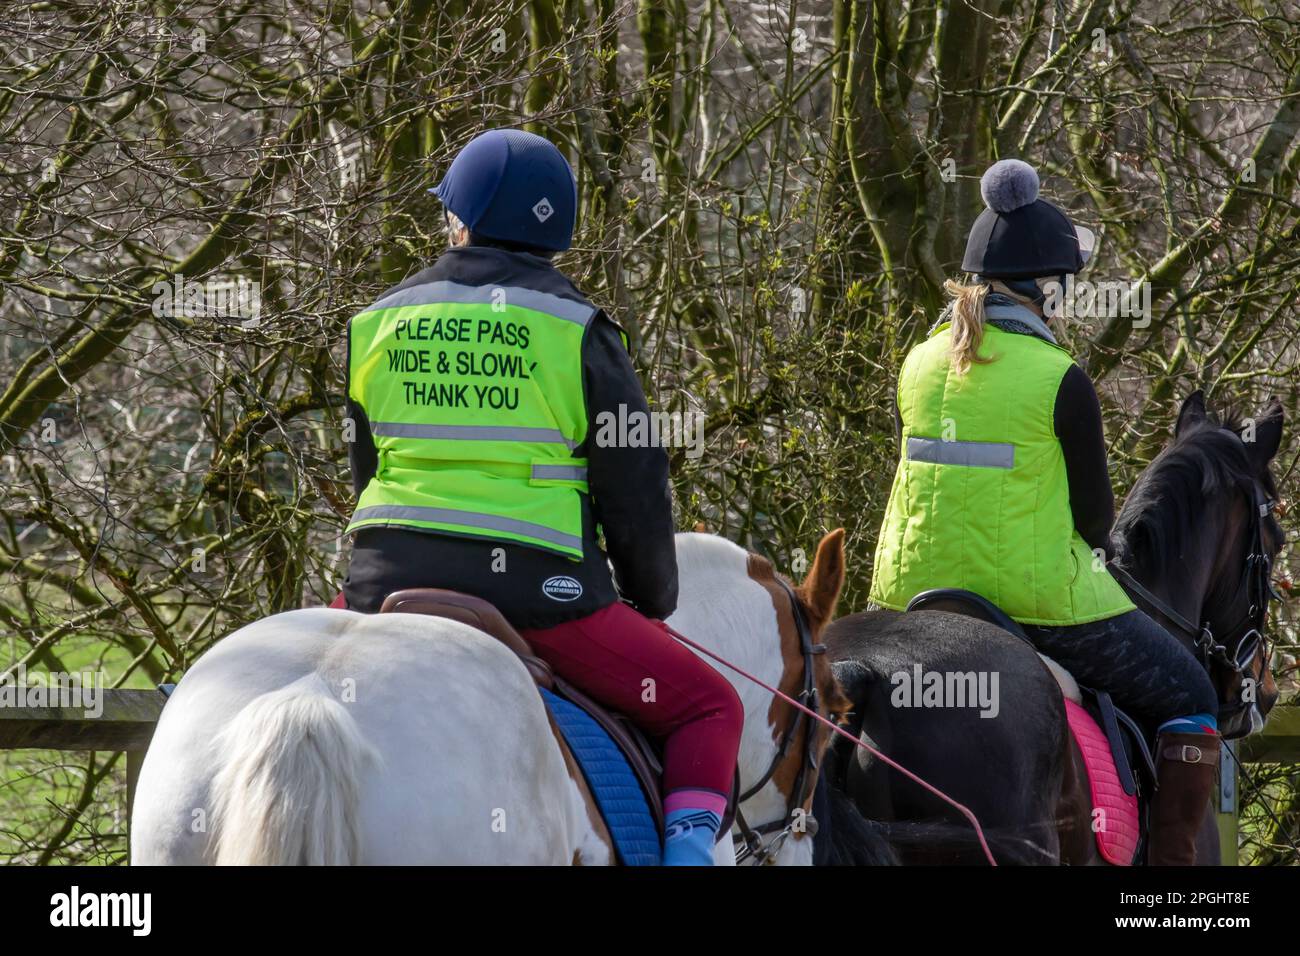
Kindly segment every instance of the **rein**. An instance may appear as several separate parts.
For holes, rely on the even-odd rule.
[[[759,782],[742,793],[737,800],[736,817],[743,845],[737,852],[736,862],[740,863],[752,856],[757,864],[765,862],[776,854],[795,827],[795,810],[803,805],[816,782],[816,776],[808,772],[817,769],[817,762],[812,756],[816,723],[820,723],[864,750],[954,808],[971,823],[984,854],[992,866],[998,866],[978,819],[971,810],[903,766],[816,712],[817,694],[813,672],[813,657],[825,653],[825,645],[813,644],[810,627],[801,606],[789,585],[778,578],[792,605],[804,660],[804,687],[799,696],[812,704],[812,708],[773,687],[712,651],[673,631],[667,631],[678,641],[724,666],[794,707],[799,713],[783,735],[772,763]],[[773,776],[806,715],[805,756],[796,781],[795,793],[787,808],[788,824],[779,820],[751,829],[744,820],[739,804],[759,791]],[[816,820],[809,813],[806,817],[808,834],[815,835]],[[765,845],[758,835],[777,830],[777,837]]]

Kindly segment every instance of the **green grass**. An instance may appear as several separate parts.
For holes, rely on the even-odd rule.
[[[105,753],[41,750],[0,750],[0,863],[31,864],[40,862],[100,865],[124,863],[126,855],[126,779],[125,756]],[[91,639],[69,638],[57,645],[58,657],[67,672],[98,671],[108,686],[132,661],[126,650]],[[21,646],[11,637],[2,651],[4,669],[21,655]],[[148,677],[138,670],[123,686],[148,689],[151,685]],[[101,776],[88,802],[85,797],[86,781],[90,775]],[[53,842],[58,846],[52,854],[46,851]],[[30,669],[42,673],[46,668],[39,666]]]

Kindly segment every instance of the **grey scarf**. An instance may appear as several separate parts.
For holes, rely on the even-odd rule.
[[[1056,340],[1046,324],[1038,315],[1009,297],[998,293],[989,293],[985,300],[985,310],[986,320],[1003,331],[1034,335],[1056,345]]]
[[[1036,336],[1053,344],[1058,343],[1045,322],[1037,315],[1027,308],[1006,295],[991,291],[986,296],[984,303],[986,321],[1003,331]],[[936,327],[951,320],[951,303],[939,317]]]

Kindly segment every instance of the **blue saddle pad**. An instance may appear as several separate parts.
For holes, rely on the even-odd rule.
[[[621,750],[609,735],[581,708],[545,689],[538,689],[582,771],[612,837],[619,860],[625,866],[655,866],[661,863],[660,839],[643,790]]]

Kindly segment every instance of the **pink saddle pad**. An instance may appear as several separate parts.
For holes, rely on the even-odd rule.
[[[1065,703],[1069,725],[1083,756],[1094,810],[1092,824],[1100,854],[1108,863],[1120,866],[1132,865],[1139,838],[1138,802],[1136,796],[1125,793],[1120,781],[1110,746],[1101,727],[1083,707],[1068,699]]]

